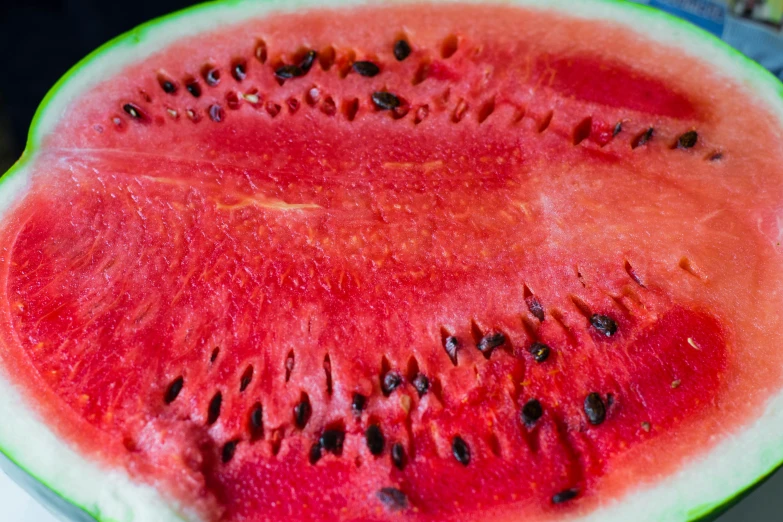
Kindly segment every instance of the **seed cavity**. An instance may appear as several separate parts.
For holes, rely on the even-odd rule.
[[[429,75],[430,65],[430,59],[423,59],[420,63],[415,72],[412,81],[412,85],[418,85],[425,81]]]
[[[380,68],[374,63],[370,61],[355,61],[352,67],[355,72],[362,76],[367,77],[374,77],[380,73]]]
[[[631,145],[632,149],[635,149],[646,144],[653,138],[654,134],[654,129],[655,128],[651,127],[637,135],[632,141]]]
[[[460,99],[455,108],[452,114],[451,119],[453,123],[459,123],[464,117],[469,108],[469,104],[463,99]]]
[[[681,135],[678,139],[676,144],[676,148],[684,149],[688,149],[692,148],[697,144],[698,138],[698,134],[695,130],[691,130]]]
[[[332,370],[330,358],[329,354],[327,353],[324,358],[323,365],[325,376],[327,395],[331,396],[333,391],[332,374]]]
[[[373,104],[380,110],[392,110],[400,107],[401,103],[400,99],[394,94],[384,91],[380,91],[378,92],[374,92],[371,97]]]
[[[589,137],[592,131],[592,117],[588,117],[584,119],[575,127],[573,137],[573,144],[574,146],[578,145]]]
[[[444,39],[441,46],[441,55],[443,59],[447,59],[453,56],[457,52],[459,44],[459,40],[457,36],[453,34],[451,34]]]
[[[579,494],[579,490],[575,488],[571,488],[560,492],[552,496],[552,504],[561,504],[572,500],[576,498]]]
[[[263,409],[261,403],[255,403],[253,407],[251,408],[249,416],[248,424],[251,441],[256,441],[262,439],[264,434],[263,423]]]
[[[336,57],[336,52],[333,46],[329,46],[321,50],[318,54],[318,59],[322,70],[327,71],[334,65]]]
[[[379,490],[376,495],[379,500],[385,507],[391,511],[398,511],[407,509],[409,504],[407,497],[401,490],[391,487],[384,487]]]
[[[294,368],[295,361],[294,354],[293,350],[290,350],[286,358],[285,365],[285,382],[289,382],[291,374]]]
[[[319,439],[319,443],[322,449],[323,450],[336,455],[341,455],[345,436],[345,431],[337,428],[331,428],[324,431]]]
[[[551,350],[549,346],[543,343],[539,342],[535,342],[530,348],[529,350],[532,355],[534,359],[537,363],[541,363],[545,362],[548,358],[550,354]]]
[[[420,373],[413,379],[412,383],[418,394],[420,398],[426,394],[430,386],[430,382],[428,378]]]
[[[404,39],[400,39],[395,42],[393,49],[393,53],[397,61],[403,61],[411,54],[412,50],[409,43]]]
[[[178,396],[182,389],[184,385],[184,380],[182,376],[178,376],[174,381],[172,381],[169,385],[164,395],[164,401],[167,405],[172,403]]]
[[[220,349],[219,347],[215,347],[212,352],[210,358],[210,363],[214,363],[219,355]]]
[[[222,393],[218,390],[210,401],[208,408],[207,425],[213,425],[218,419],[221,411],[222,399]]]
[[[244,392],[250,384],[252,380],[253,376],[254,369],[252,365],[248,365],[241,377],[240,382],[240,392]]]
[[[486,101],[480,108],[478,114],[478,123],[480,124],[485,122],[491,115],[495,109],[495,98],[493,97]]]
[[[452,445],[452,452],[455,459],[460,463],[466,466],[470,463],[471,455],[470,449],[466,442],[458,435],[453,438]]]
[[[374,423],[366,429],[365,435],[367,446],[371,454],[377,456],[383,453],[385,445],[385,438],[380,427]]]
[[[391,459],[394,466],[400,470],[403,470],[405,466],[405,462],[406,458],[404,446],[399,442],[397,442],[392,445],[391,452]]]
[[[345,117],[348,121],[353,121],[358,113],[359,105],[359,100],[356,98],[344,101],[342,110]]]
[[[633,281],[640,286],[644,288],[645,286],[641,280],[628,260],[625,260],[624,267],[626,272]]]
[[[540,402],[536,399],[531,399],[523,406],[521,414],[523,423],[528,427],[532,427],[543,415],[543,408]]]
[[[302,392],[299,403],[294,407],[293,412],[295,425],[299,430],[304,429],[312,414],[312,409],[308,395],[304,392]]]
[[[232,460],[234,456],[239,440],[231,440],[224,445],[222,449],[221,456],[222,463],[226,464]]]
[[[336,104],[334,100],[331,96],[327,96],[323,101],[321,108],[321,112],[328,116],[333,116],[336,114],[337,110]]]
[[[230,110],[236,110],[240,108],[240,100],[238,94],[232,91],[226,92],[226,102]]]
[[[257,40],[254,55],[259,62],[263,64],[267,61],[268,53],[266,43],[262,40]]]
[[[602,314],[593,314],[590,318],[590,325],[598,331],[598,332],[607,337],[611,337],[617,333],[618,326],[614,319]]]
[[[417,108],[414,115],[414,123],[417,125],[421,123],[428,116],[429,112],[429,106],[426,104]]]
[[[549,111],[542,119],[538,126],[538,132],[541,133],[545,132],[549,127],[552,121],[554,113],[553,111]]]
[[[247,63],[243,60],[239,60],[234,62],[231,68],[231,73],[233,77],[237,82],[241,82],[246,78],[247,74]]]
[[[586,397],[584,403],[584,410],[590,424],[596,426],[601,424],[604,422],[606,415],[606,408],[601,396],[597,393],[593,392]]]
[[[506,336],[501,332],[490,332],[482,337],[477,346],[477,348],[488,360],[493,350],[503,345],[506,341]]]
[[[367,398],[363,395],[357,392],[353,394],[351,408],[355,416],[360,416],[366,405]]]
[[[320,442],[315,442],[311,447],[309,453],[309,461],[311,465],[315,464],[321,459],[322,455]]]

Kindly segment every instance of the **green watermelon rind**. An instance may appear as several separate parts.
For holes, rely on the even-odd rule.
[[[198,519],[196,514],[187,512],[170,499],[163,498],[152,486],[135,483],[122,470],[107,470],[83,458],[55,435],[31,408],[25,406],[23,397],[6,375],[0,373],[0,419],[0,451],[8,460],[0,460],[0,466],[50,509],[68,520],[110,522],[154,521],[159,522]],[[583,521],[643,520],[680,522],[713,520],[741,500],[783,466],[783,435],[764,441],[768,433],[783,434],[783,395],[782,391],[770,399],[763,415],[739,434],[728,435],[705,455],[685,464],[673,479],[645,486],[584,516]],[[272,11],[289,11],[309,7],[333,7],[363,5],[367,0],[224,0],[191,7],[148,22],[108,42],[87,56],[65,74],[45,96],[34,116],[23,155],[0,179],[0,215],[5,214],[25,189],[34,160],[47,135],[52,132],[69,101],[88,88],[179,38]],[[714,64],[716,68],[741,81],[778,115],[783,129],[783,85],[766,70],[717,38],[681,20],[646,6],[619,0],[506,0],[511,4],[534,8],[561,11],[567,16],[613,20],[645,34],[662,45],[678,44],[687,52]],[[715,485],[719,492],[705,502],[682,499],[674,480],[680,480],[688,491],[696,489],[688,472],[695,473],[702,482],[707,474],[711,483],[734,482],[726,486]],[[728,465],[723,466],[725,475],[715,474],[721,455],[727,454],[723,459],[752,464],[749,473]],[[394,0],[413,3],[417,0]],[[640,501],[646,495],[646,505]]]

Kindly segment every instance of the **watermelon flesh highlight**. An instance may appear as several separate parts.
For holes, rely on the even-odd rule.
[[[209,519],[386,519],[402,513],[426,520],[557,516],[585,513],[641,483],[659,479],[757,416],[766,399],[781,387],[779,259],[776,213],[781,202],[779,125],[750,95],[697,60],[654,46],[623,28],[505,6],[412,6],[277,15],[181,41],[76,99],[38,156],[31,191],[3,223],[4,341],[15,353],[6,363],[50,424],[88,456],[153,484]],[[298,63],[310,48],[320,57],[305,76],[279,82],[273,72],[284,63]],[[607,409],[603,423],[591,425],[583,406],[590,393],[598,393]],[[403,103],[396,111],[378,111],[369,97],[380,90],[395,93]],[[324,432],[345,434],[342,448],[310,455]],[[379,425],[385,441],[379,456],[371,454],[365,433],[370,425]],[[542,417],[526,426],[520,415],[531,398],[542,403]],[[370,79],[351,70],[355,60],[372,60],[382,71]],[[403,34],[414,50],[403,62],[395,59],[392,46]],[[618,330],[611,337],[590,323],[596,314],[611,318]],[[550,357],[538,364],[528,351],[536,341],[550,346]],[[678,138],[692,129],[699,133],[694,148],[677,148]],[[382,388],[388,372],[398,372],[402,384],[391,392]],[[487,355],[476,348],[494,335],[503,341]],[[395,442],[405,450],[400,466],[390,456]],[[312,412],[297,419],[294,409],[305,400]],[[457,339],[456,365],[443,346]],[[430,384],[421,396],[414,384],[421,374]],[[470,459],[454,447],[456,436],[465,442]],[[352,406],[358,393],[367,399],[361,413]],[[239,63],[246,74],[240,81],[231,74]],[[200,97],[187,91],[197,81]]]

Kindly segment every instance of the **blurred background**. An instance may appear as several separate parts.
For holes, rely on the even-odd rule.
[[[0,0],[0,70],[5,75],[0,83],[0,173],[4,172],[21,154],[29,125],[36,108],[47,92],[70,67],[101,44],[145,21],[196,3],[188,0],[135,0],[132,4],[108,0]],[[759,62],[783,80],[783,0],[631,0],[673,13],[716,35]],[[783,522],[783,473],[778,473],[729,512],[720,518],[718,522]],[[0,471],[0,520],[7,522],[55,522],[49,515]]]

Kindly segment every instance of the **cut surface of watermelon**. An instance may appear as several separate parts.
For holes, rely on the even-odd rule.
[[[52,490],[98,520],[615,520],[689,520],[708,514],[771,472],[783,459],[783,375],[780,229],[783,200],[783,85],[717,41],[666,16],[626,4],[518,1],[513,3],[395,3],[390,5],[235,2],[198,7],[140,28],[91,55],[55,87],[36,115],[26,153],[2,184],[0,358],[2,452]]]

